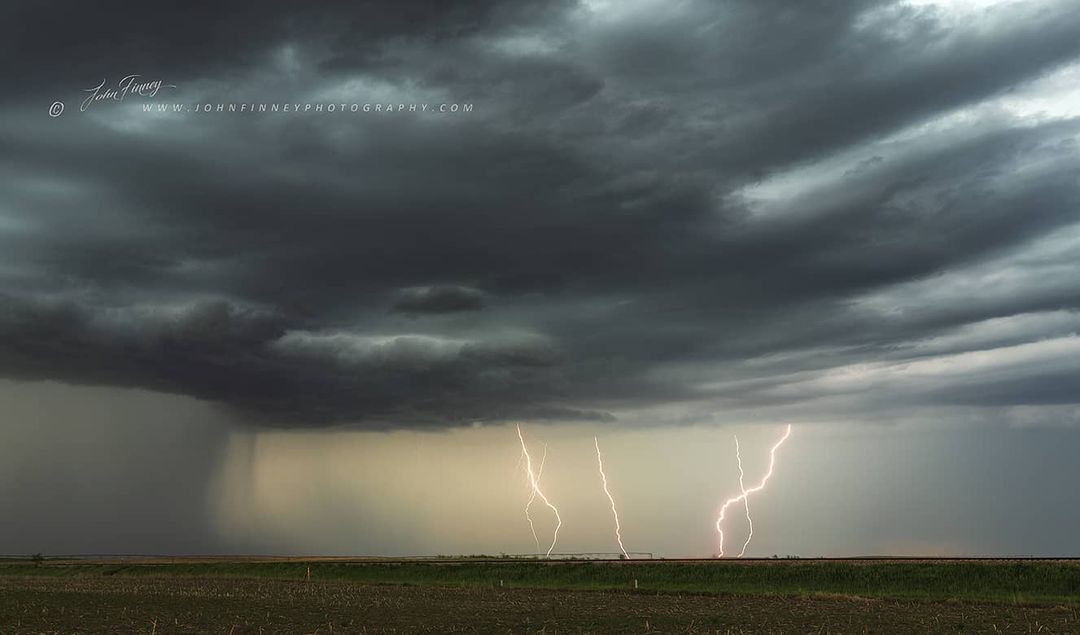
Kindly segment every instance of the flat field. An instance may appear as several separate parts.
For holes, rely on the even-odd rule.
[[[956,632],[1080,633],[1080,562],[1068,560],[906,560],[548,561],[483,559],[423,560],[248,558],[140,558],[105,560],[0,561],[0,633],[85,632],[133,633],[528,632],[634,632],[807,633]]]

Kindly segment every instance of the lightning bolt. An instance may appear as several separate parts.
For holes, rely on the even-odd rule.
[[[525,508],[525,515],[529,524],[536,546],[537,552],[540,552],[540,544],[530,512],[531,506],[537,496],[535,487],[533,488],[530,496]],[[546,462],[547,447],[545,444],[544,453],[541,460],[536,479],[538,484],[542,476],[545,462]]]
[[[747,502],[750,495],[760,491],[765,487],[774,470],[776,456],[776,452],[791,434],[791,424],[788,424],[782,437],[771,447],[768,471],[757,485],[748,489],[744,488],[742,467],[737,438],[736,443],[737,457],[740,469],[740,485],[741,495],[727,500],[721,507],[716,524],[716,528],[719,535],[719,557],[724,555],[723,543],[724,539],[724,533],[722,528],[727,508],[742,501],[746,509],[746,513],[750,526],[750,534],[739,555],[740,558],[744,553],[752,535],[752,522]]]
[[[603,467],[602,457],[597,438],[594,436],[594,443],[596,450],[599,470],[602,480],[603,489],[610,502],[615,524],[615,532],[617,541],[621,552],[626,559],[631,559],[623,544],[621,534],[621,527],[614,499],[608,487],[607,479]]]
[[[561,517],[558,510],[549,500],[539,486],[538,479],[533,469],[531,457],[528,451],[527,446],[524,440],[520,425],[516,425],[517,432],[522,449],[526,462],[525,467],[533,493],[540,498],[549,509],[554,513],[557,523],[555,528],[552,542],[546,553],[549,557],[557,542],[558,533],[562,523]]]
[[[742,493],[745,513],[749,528],[748,535],[739,555],[741,558],[745,553],[746,549],[752,538],[753,534],[753,523],[749,508],[747,492],[744,483],[745,475],[741,459],[741,453],[737,435],[734,437],[735,441],[737,461],[739,472],[739,486]]]

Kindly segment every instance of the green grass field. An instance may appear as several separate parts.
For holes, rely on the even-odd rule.
[[[1080,562],[1004,560],[974,561],[789,560],[719,561],[627,561],[507,560],[490,559],[431,561],[345,561],[316,559],[275,561],[231,560],[105,563],[61,561],[0,563],[0,575],[66,576],[159,575],[176,576],[305,579],[309,568],[314,579],[371,583],[591,590],[628,590],[651,591],[685,593],[769,594],[798,595],[821,593],[877,598],[1056,604],[1080,602]]]

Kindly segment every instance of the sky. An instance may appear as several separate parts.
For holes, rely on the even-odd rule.
[[[717,553],[716,519],[723,501],[740,494],[736,435],[749,486],[768,472],[770,448],[791,425],[766,488],[750,497],[755,533],[747,555],[1078,555],[1080,527],[1080,11],[1072,0],[640,0],[293,3],[6,2],[0,13],[0,79],[0,500],[0,553],[193,553],[402,554],[535,553],[524,510],[531,491],[515,426],[520,424],[534,460],[547,451],[541,486],[564,518],[556,552],[615,552],[613,517],[597,471],[594,440],[599,444],[628,550],[659,555],[707,556]],[[748,531],[741,506],[724,521],[727,540],[740,545]],[[532,506],[541,543],[552,540],[553,518]]]

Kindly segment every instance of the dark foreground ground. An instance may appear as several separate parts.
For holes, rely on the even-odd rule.
[[[197,563],[93,563],[0,564],[0,633],[177,633],[490,632],[949,633],[1080,633],[1080,566],[1074,564],[970,564],[955,570],[939,563],[776,563],[631,565],[624,563],[372,563],[312,562],[240,563],[217,561]],[[713,591],[613,588],[605,581],[666,575],[658,584],[712,585]],[[768,588],[724,590],[725,583],[774,580],[777,588],[817,576],[824,588],[776,592]],[[990,599],[954,599],[948,599],[946,586],[961,590],[966,575],[991,587]],[[868,595],[828,591],[830,578],[849,584],[860,579]],[[928,588],[903,594],[903,584],[945,576],[948,585],[928,583]],[[1012,586],[1011,597],[999,592]]]

